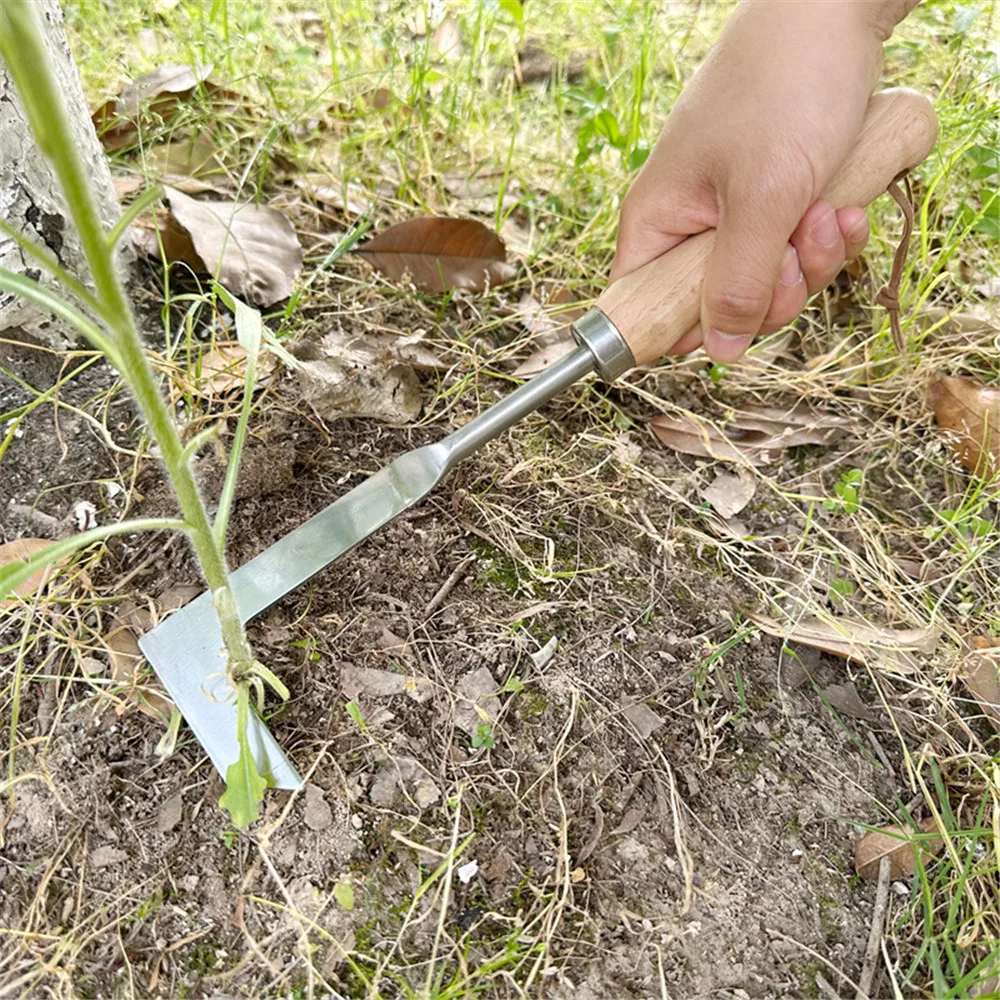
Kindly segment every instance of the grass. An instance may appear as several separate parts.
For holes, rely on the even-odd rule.
[[[783,354],[777,334],[726,371],[668,361],[613,392],[581,385],[555,407],[561,428],[537,415],[456,477],[463,522],[475,529],[477,623],[463,648],[470,659],[492,641],[526,659],[556,628],[571,636],[578,618],[603,635],[622,669],[618,687],[635,681],[659,712],[672,682],[632,650],[626,632],[681,604],[719,603],[691,636],[695,695],[670,716],[706,773],[716,760],[744,768],[747,785],[772,763],[783,735],[758,754],[742,754],[743,733],[762,712],[757,633],[739,612],[776,605],[789,620],[816,613],[945,630],[940,650],[911,675],[854,665],[852,678],[892,720],[877,736],[908,794],[870,796],[871,813],[844,819],[873,824],[905,820],[904,807],[939,817],[946,850],[919,869],[906,894],[892,897],[883,946],[898,996],[986,996],[1000,957],[998,881],[1000,790],[996,736],[976,714],[958,673],[964,638],[1000,634],[1000,490],[960,471],[931,430],[922,394],[932,371],[1000,379],[994,338],[950,335],[949,314],[996,310],[975,289],[999,268],[987,200],[1000,182],[987,153],[997,144],[996,7],[924,3],[888,45],[885,79],[933,94],[942,138],[913,181],[922,206],[902,290],[908,357],[893,357],[888,323],[871,299],[888,272],[900,218],[888,198],[875,205],[865,275],[816,301]],[[217,151],[219,183],[288,212],[306,248],[308,289],[270,322],[290,342],[340,322],[404,333],[420,327],[451,367],[425,376],[425,407],[414,433],[438,436],[488,404],[510,385],[509,361],[527,352],[516,297],[550,279],[596,295],[611,262],[619,201],[662,120],[721,26],[729,6],[528,2],[521,26],[512,3],[449,3],[462,40],[455,59],[434,51],[439,6],[354,2],[68,2],[65,9],[75,53],[92,104],[163,62],[213,62],[211,78],[244,96],[225,112],[195,99],[168,123],[146,122],[139,150],[113,154],[113,170],[157,181],[153,151],[166,141],[205,132]],[[629,735],[616,698],[589,661],[558,698],[522,665],[527,684],[460,772],[433,746],[443,800],[439,812],[405,819],[408,848],[390,836],[405,820],[356,804],[365,824],[356,896],[363,915],[348,964],[324,961],[343,928],[323,877],[317,911],[303,906],[275,848],[295,824],[288,805],[268,820],[267,835],[233,841],[248,918],[220,959],[210,938],[179,947],[167,960],[175,996],[201,984],[274,996],[537,996],[548,980],[582,980],[584,963],[614,964],[591,899],[573,883],[569,848],[590,817],[575,783],[585,747],[634,755],[660,784],[663,804],[682,801],[676,751]],[[125,595],[93,557],[85,586],[61,590],[3,627],[3,707],[14,717],[5,790],[12,797],[46,776],[36,757],[106,684],[79,665],[99,650],[103,610]],[[517,290],[438,300],[376,282],[362,263],[323,264],[358,221],[300,194],[294,182],[307,173],[373,193],[375,227],[420,213],[477,214],[500,229],[523,267]],[[716,470],[663,453],[643,430],[649,416],[690,406],[722,422],[738,401],[786,402],[805,397],[855,421],[860,430],[839,453],[800,448],[789,462],[759,470],[748,539],[723,538],[699,495]],[[83,973],[104,935],[124,934],[116,990],[142,996],[151,965],[124,943],[155,915],[141,912],[158,887],[141,879],[89,907],[58,867],[77,841],[62,843],[34,882],[20,871],[31,919],[9,928],[1,982],[23,994],[99,995],[105,984]],[[179,273],[153,275],[138,295],[168,333],[157,359],[193,432],[236,416],[231,404],[189,391],[212,320],[208,300]],[[500,825],[503,810],[551,848],[553,870],[527,870],[507,900],[486,899],[467,930],[455,921],[474,908],[439,871],[471,833]],[[317,655],[339,660],[364,633],[317,600],[300,626]],[[58,390],[32,390],[0,423],[25,420],[35,408],[76,406],[110,434],[109,408],[90,398],[65,404],[69,368]],[[347,717],[331,738],[341,766],[395,746],[374,722],[361,731]],[[665,995],[674,952],[650,931],[634,953],[652,964],[645,995]],[[551,82],[518,87],[514,59],[527,40],[556,57]],[[23,735],[21,704],[50,689],[57,692],[51,728],[39,742]],[[544,760],[527,780],[518,756],[537,751],[517,735],[518,698],[537,711]],[[824,922],[833,925],[850,862],[834,856],[813,869],[835,883],[821,893]],[[269,385],[249,427],[259,435],[268,412],[292,405],[281,383]],[[528,616],[515,631],[505,610],[513,600],[554,605],[545,621]],[[169,908],[189,905],[178,889],[157,911],[177,941],[193,931]],[[900,573],[894,555],[933,563],[935,577],[917,580]],[[121,481],[130,494],[144,460],[124,453]],[[343,459],[342,473],[381,465],[379,451]],[[675,826],[711,840],[693,806]],[[414,638],[437,671],[437,640],[418,630]],[[375,110],[364,96],[380,87],[392,92],[388,107]],[[812,711],[845,728],[817,691]],[[583,77],[566,79],[573,55],[588,53]],[[81,899],[66,919],[47,900]],[[332,448],[350,432],[327,428]],[[431,29],[414,35],[422,11]]]

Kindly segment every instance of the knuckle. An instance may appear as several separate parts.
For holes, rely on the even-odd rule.
[[[762,283],[745,281],[738,284],[730,283],[710,293],[707,302],[709,310],[717,317],[741,321],[760,317],[766,310],[770,300],[772,289]]]

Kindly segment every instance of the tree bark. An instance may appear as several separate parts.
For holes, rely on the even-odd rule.
[[[0,216],[29,239],[52,253],[63,268],[90,286],[88,269],[60,188],[47,160],[34,143],[20,100],[4,65],[0,64]],[[81,82],[68,42],[58,0],[34,0],[33,6],[65,104],[76,147],[88,173],[103,225],[110,229],[121,212],[105,156],[93,126]],[[74,331],[17,297],[0,293],[0,336],[36,343],[63,350],[79,341]],[[44,286],[56,288],[58,283],[22,252],[16,242],[0,233],[0,266],[39,280]]]

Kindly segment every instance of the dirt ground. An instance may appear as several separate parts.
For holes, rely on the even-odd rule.
[[[99,694],[106,657],[98,641],[126,597],[141,601],[199,579],[184,545],[163,535],[111,547],[89,578],[102,600],[87,608],[38,607],[48,642],[27,665],[20,706],[15,784],[3,823],[0,868],[4,996],[405,996],[435,984],[439,996],[791,998],[817,995],[816,973],[850,996],[864,957],[875,889],[853,875],[854,824],[885,821],[880,803],[906,800],[895,735],[862,673],[855,677],[868,718],[839,717],[823,704],[816,690],[848,679],[844,662],[739,628],[738,611],[756,602],[680,529],[672,500],[621,469],[645,468],[690,496],[714,474],[655,445],[641,429],[604,433],[588,427],[570,399],[556,403],[468,462],[430,497],[263,615],[252,630],[256,649],[293,691],[271,728],[310,783],[304,794],[268,793],[265,818],[245,835],[232,832],[218,806],[221,780],[185,730],[173,755],[156,758],[163,724],[134,710],[118,715]],[[359,420],[339,422],[330,440],[313,421],[283,406],[280,384],[259,415],[230,535],[230,563],[239,565],[403,450],[438,437],[442,428],[394,429]],[[80,498],[108,504],[95,479],[130,480],[130,460],[106,448],[87,421],[53,423],[53,407],[34,410],[3,462],[10,497],[61,522]],[[170,502],[154,465],[138,463],[136,514],[164,513]],[[111,378],[100,365],[62,391],[63,398],[99,411]],[[751,524],[790,538],[802,525],[758,502],[742,516]],[[418,677],[411,693],[381,695],[359,667]],[[127,403],[117,394],[124,418],[107,422],[120,448],[135,440]],[[452,867],[479,862],[470,880],[432,875],[457,845]],[[6,537],[39,529],[9,508],[0,512]],[[21,366],[22,377],[44,390],[55,365]],[[2,635],[16,649],[22,620],[11,615]],[[433,599],[459,565],[465,570],[441,601]],[[623,406],[619,393],[595,385],[591,393]],[[358,702],[363,727],[344,710],[349,698]],[[21,390],[0,382],[8,409]],[[483,402],[504,387],[487,381]]]

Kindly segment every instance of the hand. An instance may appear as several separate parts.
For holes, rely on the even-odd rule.
[[[832,281],[845,261],[860,252],[870,235],[864,210],[856,206],[835,210],[819,197],[855,142],[881,68],[882,42],[889,32],[871,18],[879,3],[849,0],[797,0],[793,3],[745,0],[730,19],[713,50],[677,102],[650,157],[623,201],[612,281],[670,250],[687,236],[715,227],[717,236],[703,284],[701,323],[674,345],[674,353],[686,353],[702,343],[713,360],[726,364],[739,358],[758,333],[772,331],[794,320],[810,296]]]

